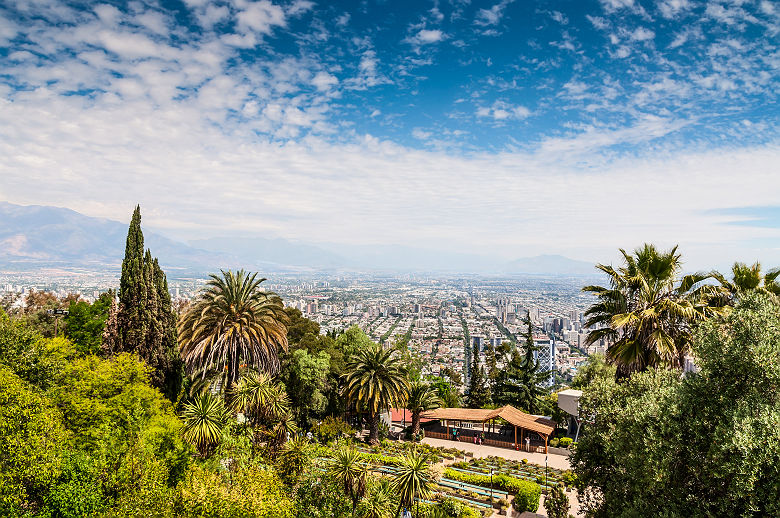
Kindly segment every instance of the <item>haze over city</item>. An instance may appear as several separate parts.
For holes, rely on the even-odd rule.
[[[590,262],[617,260],[617,247],[631,248],[647,241],[666,247],[679,243],[688,269],[722,268],[734,260],[780,264],[778,109],[778,9],[776,3],[672,0],[649,2],[614,0],[566,2],[286,2],[107,2],[5,1],[0,9],[0,153],[0,199],[16,204],[67,207],[86,215],[126,222],[135,204],[142,204],[145,227],[181,242],[227,235],[343,245],[400,245],[433,251],[478,253],[506,261],[550,252]]]

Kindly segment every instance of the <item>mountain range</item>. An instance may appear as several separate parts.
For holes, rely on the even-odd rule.
[[[246,267],[266,271],[337,270],[434,271],[443,272],[556,275],[590,275],[594,273],[593,264],[556,255],[544,255],[519,259],[506,263],[473,253],[442,252],[399,245],[349,245],[334,243],[305,243],[276,238],[230,236],[207,238],[182,242],[145,229],[145,243],[169,273],[204,273],[220,268]],[[29,270],[45,267],[74,268],[100,271],[119,268],[123,257],[128,224],[84,215],[70,209],[47,206],[24,206],[0,201],[0,269]]]

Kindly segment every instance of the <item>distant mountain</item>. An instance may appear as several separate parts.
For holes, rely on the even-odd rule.
[[[333,243],[300,243],[279,238],[223,237],[194,240],[187,243],[179,242],[145,229],[145,244],[169,273],[199,273],[212,272],[219,268],[243,267],[263,271],[296,271],[318,269],[338,269],[430,272],[569,275],[589,275],[595,272],[593,264],[555,255],[548,255],[519,259],[503,265],[495,259],[469,252],[444,252],[401,245],[353,245]],[[121,222],[86,216],[69,209],[44,206],[23,206],[0,201],[0,269],[31,269],[45,267],[79,268],[99,270],[118,269],[122,261],[129,222]]]
[[[26,269],[41,267],[72,267],[94,269],[119,268],[124,255],[125,242],[129,223],[122,223],[106,219],[86,216],[69,209],[44,206],[22,206],[0,201],[0,267]],[[222,261],[234,262],[227,257],[191,247],[145,230],[145,244],[167,269],[211,269]]]
[[[517,259],[506,264],[503,269],[505,273],[545,274],[552,275],[573,275],[578,276],[598,274],[595,268],[595,263],[575,260],[559,255],[539,255],[539,256]]]
[[[256,264],[260,261],[282,265],[323,268],[342,268],[348,265],[349,261],[336,253],[328,251],[314,245],[294,242],[279,238],[237,237],[220,237],[207,239],[192,240],[187,243],[196,248],[221,253],[226,250],[243,262]]]

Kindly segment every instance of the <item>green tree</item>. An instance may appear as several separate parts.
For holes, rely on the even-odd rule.
[[[587,421],[571,460],[582,488],[588,488],[582,493],[584,509],[592,516],[728,516],[751,517],[780,515],[780,486],[777,482],[780,463],[780,360],[780,308],[765,296],[752,294],[742,297],[729,317],[706,321],[695,334],[692,346],[700,371],[681,377],[676,371],[654,370],[635,374],[619,383],[607,376],[597,376],[585,390],[580,402],[580,413]]]
[[[516,347],[512,350],[511,357],[498,379],[495,399],[497,403],[512,405],[526,410],[531,413],[536,413],[539,407],[540,400],[547,392],[545,385],[549,380],[550,372],[542,369],[536,357],[538,348],[535,344],[533,336],[533,325],[530,319],[530,315],[526,314],[525,320],[526,328],[524,347],[522,356]]]
[[[408,454],[401,456],[392,480],[392,486],[399,498],[399,508],[404,507],[411,510],[415,502],[421,499],[426,500],[431,498],[433,487],[436,482],[436,476],[431,469],[431,463],[428,454],[421,450],[412,450]],[[417,516],[420,516],[418,511]]]
[[[460,394],[452,382],[442,377],[434,377],[429,378],[431,385],[435,387],[437,395],[442,402],[442,406],[447,407],[460,407],[461,405]]]
[[[369,485],[366,496],[362,499],[357,509],[356,517],[360,518],[392,518],[394,509],[392,489],[391,485],[387,479],[381,479],[375,481]]]
[[[469,387],[466,399],[466,406],[469,408],[482,408],[492,403],[492,398],[490,388],[487,381],[484,369],[479,363],[478,359],[475,355],[472,360],[472,374],[469,383]]]
[[[299,349],[292,352],[288,364],[282,373],[282,378],[289,394],[293,408],[298,418],[299,425],[308,426],[310,422],[310,416],[322,416],[328,404],[328,400],[325,394],[329,388],[329,379],[330,357],[326,352],[322,351],[316,354],[310,354],[304,349]]]
[[[6,366],[0,365],[0,515],[9,516],[23,515],[26,509],[33,509],[40,506],[49,487],[55,483],[60,474],[62,453],[66,445],[67,435],[61,421],[61,415],[58,409]]]
[[[141,227],[140,207],[136,206],[128,231],[120,281],[119,300],[116,327],[117,336],[108,338],[108,342],[117,344],[119,351],[135,353],[152,368],[151,377],[152,384],[162,390],[172,400],[176,398],[182,381],[182,366],[179,358],[176,340],[176,317],[171,307],[171,301],[165,274],[159,266],[157,259],[152,257],[150,250],[144,251],[144,239]]]
[[[370,346],[360,349],[348,361],[344,378],[344,393],[348,401],[354,403],[358,409],[369,413],[369,443],[374,444],[379,443],[379,426],[380,412],[384,411],[393,406],[400,405],[404,401],[408,387],[405,368],[398,359],[397,351],[390,349],[384,349],[380,344],[371,344]]]
[[[238,272],[222,271],[222,276],[211,275],[206,289],[188,309],[179,322],[179,336],[181,353],[191,374],[205,373],[211,370],[223,373],[222,386],[228,393],[239,377],[239,368],[246,365],[273,375],[279,371],[278,351],[287,349],[287,318],[281,298],[272,292],[263,292],[259,285],[266,279],[257,279],[257,275],[240,270]]]
[[[577,368],[577,373],[572,381],[571,387],[575,389],[583,389],[588,386],[595,379],[600,376],[615,376],[615,367],[607,363],[606,358],[603,354],[595,354],[588,357],[584,364]]]
[[[620,376],[662,365],[681,367],[688,352],[694,325],[709,316],[723,312],[721,305],[711,305],[717,298],[718,288],[705,283],[713,274],[693,274],[680,277],[682,262],[676,246],[667,252],[661,252],[652,245],[646,244],[632,255],[621,249],[624,265],[618,269],[601,264],[595,267],[609,276],[610,287],[586,286],[583,291],[594,293],[599,300],[586,311],[586,325],[590,330],[586,343],[591,344],[603,338],[609,341],[607,356],[616,365]]]
[[[64,318],[65,328],[64,335],[76,345],[77,350],[83,354],[95,354],[99,352],[101,347],[105,322],[108,318],[114,297],[113,291],[110,290],[101,294],[99,298],[91,304],[84,301],[71,301],[69,308],[69,314]]]
[[[555,485],[549,492],[544,501],[544,505],[548,518],[568,518],[569,514],[569,507],[570,507],[568,498],[560,485]]]
[[[405,407],[412,412],[412,434],[416,437],[420,431],[420,419],[422,412],[435,409],[439,407],[443,404],[439,398],[435,387],[429,384],[419,381],[415,381],[409,386]]]
[[[302,477],[308,470],[312,462],[315,455],[315,450],[311,443],[306,439],[302,437],[298,437],[286,442],[282,448],[276,460],[276,469],[283,481],[293,488],[297,487]]]

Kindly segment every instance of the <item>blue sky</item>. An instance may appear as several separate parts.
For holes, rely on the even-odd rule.
[[[664,245],[680,243],[694,265],[756,259],[780,263],[778,98],[780,5],[764,0],[439,1],[289,2],[251,1],[77,2],[10,0],[0,6],[0,150],[1,198],[12,202],[63,205],[88,214],[123,219],[135,202],[142,202],[149,224],[181,239],[226,233],[286,237],[294,240],[408,245],[518,257],[553,252],[590,260],[609,260],[617,249],[651,241]],[[750,219],[756,211],[775,216]]]

